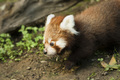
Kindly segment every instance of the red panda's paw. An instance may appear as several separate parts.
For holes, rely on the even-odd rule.
[[[70,61],[66,61],[65,64],[65,68],[69,70],[74,66],[75,66],[75,63]]]

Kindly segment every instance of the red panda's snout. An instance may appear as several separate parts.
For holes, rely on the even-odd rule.
[[[49,55],[53,55],[57,54],[57,52],[55,48],[51,45],[48,43],[45,44],[44,52],[43,50],[44,54]]]

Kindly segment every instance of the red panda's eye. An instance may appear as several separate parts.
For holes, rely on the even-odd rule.
[[[54,42],[53,44],[51,41],[50,46],[54,46]]]

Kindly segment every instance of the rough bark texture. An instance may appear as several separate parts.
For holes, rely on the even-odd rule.
[[[20,0],[14,3],[9,3],[5,4],[1,7],[0,16],[0,33],[11,31],[19,27],[21,26],[19,25],[25,25],[33,22],[37,20],[39,20],[44,17],[48,15],[49,14],[57,12],[64,10],[77,3],[77,0]]]

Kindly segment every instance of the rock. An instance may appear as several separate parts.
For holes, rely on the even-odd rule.
[[[10,79],[13,80],[18,80],[16,79]]]
[[[39,75],[37,75],[36,78],[36,80],[40,80],[41,76]]]
[[[98,77],[94,80],[100,80],[100,78]]]
[[[35,76],[35,74],[32,74],[32,76]]]
[[[34,25],[37,20],[39,22],[44,21],[45,18],[43,17],[45,17],[49,14],[61,11],[66,9],[72,6],[77,3],[78,0],[19,0],[16,2],[12,3],[8,3],[4,4],[1,8],[0,15],[0,33],[7,32],[11,31],[21,26],[22,25],[33,24],[34,22]]]
[[[42,63],[47,63],[47,61],[39,61]]]
[[[73,80],[81,80],[79,79],[81,78],[77,77]]]
[[[104,76],[108,75],[108,72],[104,72],[103,71],[102,76]]]
[[[47,72],[42,72],[44,74]]]
[[[31,70],[31,67],[27,67],[27,70]]]

